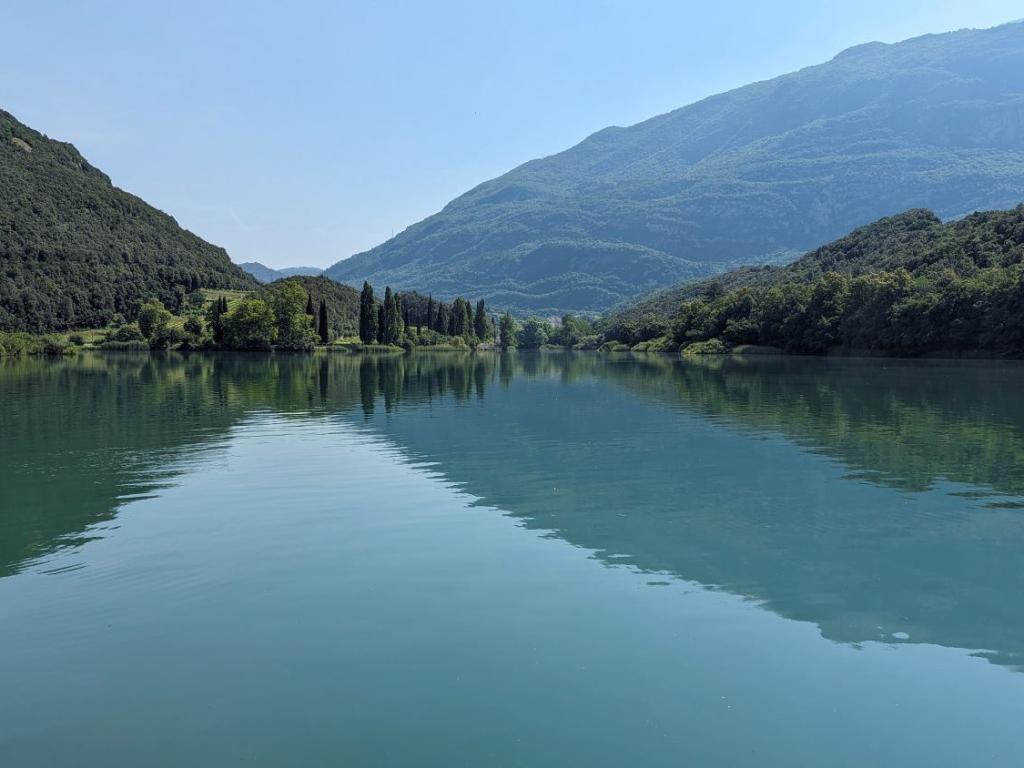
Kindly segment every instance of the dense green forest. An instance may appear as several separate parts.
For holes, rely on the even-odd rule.
[[[188,294],[200,288],[253,289],[257,282],[230,262],[226,252],[180,227],[173,218],[112,185],[108,177],[88,163],[72,145],[49,139],[0,109],[0,329],[37,332],[105,326],[120,316],[128,320],[139,303],[153,297],[177,311]]]
[[[465,193],[434,214],[374,248],[328,268],[330,277],[357,285],[363,280],[447,296],[472,294],[492,306],[545,315],[605,311],[640,294],[746,264],[784,261],[881,217],[913,207],[928,207],[947,220],[973,211],[1007,208],[1024,200],[1024,77],[1024,23],[920,37],[892,45],[874,43],[847,50],[826,63],[721,94],[629,127],[608,127],[564,152],[531,161]]]
[[[606,318],[601,325],[605,339],[630,345],[645,344],[657,349],[681,347],[699,351],[723,351],[735,345],[762,345],[812,355],[839,348],[905,355],[979,352],[1018,357],[1024,353],[1024,205],[1013,210],[979,213],[946,224],[929,211],[915,210],[868,225],[783,267],[747,268],[681,288]]]

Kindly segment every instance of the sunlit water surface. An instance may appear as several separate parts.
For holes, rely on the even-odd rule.
[[[1016,364],[788,359],[681,361],[588,355],[421,355],[374,358],[333,354],[310,357],[85,355],[65,362],[30,361],[0,366],[0,765],[7,766],[917,766],[1020,766],[1024,758],[1024,367]]]

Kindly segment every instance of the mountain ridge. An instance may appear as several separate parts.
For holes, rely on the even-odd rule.
[[[323,273],[324,269],[315,267],[289,267],[277,269],[269,267],[259,262],[243,262],[238,264],[241,269],[252,276],[261,283],[270,283],[283,278],[298,276],[317,276]]]
[[[130,316],[139,302],[155,297],[171,308],[179,306],[184,295],[199,288],[252,289],[257,283],[231,262],[225,250],[181,227],[173,217],[112,184],[110,177],[90,164],[72,144],[51,139],[0,109],[0,275],[0,329],[41,332],[108,325],[117,315]]]
[[[529,161],[458,196],[439,211],[382,244],[329,267],[326,274],[349,283],[361,280],[429,290],[441,296],[459,293],[482,295],[490,305],[532,311],[602,311],[638,294],[747,263],[785,260],[882,216],[915,207],[930,207],[949,219],[978,209],[1007,208],[1024,199],[1024,89],[1012,73],[1024,66],[1024,25],[926,35],[896,44],[870,43],[846,49],[828,62],[712,96],[629,127],[606,127],[563,152]]]

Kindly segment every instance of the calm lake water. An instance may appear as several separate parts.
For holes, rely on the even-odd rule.
[[[781,359],[678,360],[587,355],[416,355],[404,357],[92,354],[68,361],[34,360],[0,366],[0,765],[5,766],[824,766],[1021,766],[1024,754],[1024,369],[1018,364]]]

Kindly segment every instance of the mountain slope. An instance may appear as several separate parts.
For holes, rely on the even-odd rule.
[[[680,288],[603,319],[599,325],[606,340],[649,348],[683,347],[685,353],[721,352],[740,345],[771,347],[802,354],[822,354],[837,351],[905,356],[936,355],[978,355],[1024,358],[1024,204],[1013,210],[977,213],[947,224],[930,212],[916,209],[862,228],[781,268],[748,268]]]
[[[329,276],[356,284],[363,279],[450,296],[458,293],[483,296],[490,305],[536,311],[603,310],[637,294],[746,263],[784,260],[871,221],[913,207],[928,207],[946,219],[979,209],[1012,207],[1024,199],[1024,32],[1024,23],[928,36],[893,45],[869,44],[848,50],[827,63],[719,95],[628,128],[606,128],[565,152],[530,162],[459,197],[439,212],[381,245],[328,268]]]
[[[184,293],[197,287],[245,289],[255,288],[255,281],[230,262],[226,252],[178,226],[173,218],[112,185],[109,178],[86,161],[72,145],[51,140],[0,109],[0,329],[20,329],[38,332],[107,324],[115,313],[130,315],[136,302],[155,296],[173,308]]]
[[[328,321],[331,338],[338,338],[358,334],[360,291],[352,287],[322,276],[293,275],[270,283],[263,290],[272,291],[285,282],[295,282],[303,287],[312,299],[314,310],[318,312],[321,300],[325,301],[328,311]]]
[[[293,267],[278,269],[268,267],[259,262],[243,262],[238,265],[242,270],[251,275],[258,281],[262,283],[269,283],[281,279],[294,276],[316,276],[323,273],[322,269],[314,267]]]
[[[852,277],[905,268],[913,278],[938,279],[945,271],[968,278],[984,269],[1003,268],[1024,262],[1024,204],[1011,210],[978,212],[958,220],[945,223],[932,211],[917,209],[885,218],[856,230],[846,236],[806,254],[796,261],[784,266],[745,267],[710,278],[687,282],[655,294],[607,316],[601,324],[609,327],[621,322],[629,323],[649,314],[668,318],[678,311],[683,302],[712,292],[719,293],[744,288],[759,288],[812,283],[831,271]]]

